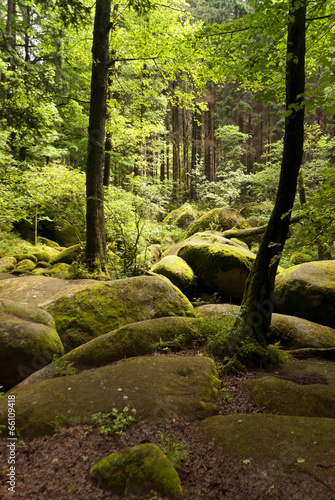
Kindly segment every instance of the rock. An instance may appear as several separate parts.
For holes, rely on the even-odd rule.
[[[249,467],[253,462],[267,468],[263,472],[264,476],[272,475],[274,471],[280,476],[280,472],[290,470],[294,474],[310,474],[324,484],[327,483],[332,484],[334,471],[332,466],[335,462],[335,420],[327,418],[314,418],[294,416],[263,414],[235,414],[209,417],[201,423],[202,430],[209,440],[215,439],[217,444],[222,450],[222,455],[236,458]]]
[[[47,238],[43,237],[39,237],[39,240],[44,244],[49,247],[53,248],[60,249],[60,245],[56,242]]]
[[[4,272],[0,272],[0,280],[8,280],[6,279],[17,278],[11,274],[6,273]]]
[[[10,272],[16,267],[17,262],[15,258],[10,256],[8,257],[4,257],[0,259],[0,271],[1,273]]]
[[[246,280],[251,269],[255,259],[255,255],[242,247],[229,244],[212,243],[193,238],[178,251],[178,255],[187,262],[197,276],[199,284],[205,286],[214,292],[218,292],[222,297],[237,301],[242,299]]]
[[[221,208],[216,208],[204,214],[196,220],[189,226],[187,234],[188,237],[196,233],[205,231],[209,229],[223,231],[230,229],[234,227],[240,229],[244,229],[249,227],[249,226],[245,219],[241,216],[237,210],[227,207]]]
[[[171,255],[178,255],[180,250],[185,246],[189,245],[190,243],[195,241],[202,242],[209,244],[215,244],[222,245],[227,244],[239,248],[242,246],[231,239],[223,237],[219,232],[212,232],[208,231],[204,232],[197,233],[192,236],[181,241],[171,247],[165,252],[164,256]]]
[[[183,495],[179,477],[171,462],[156,444],[146,443],[111,454],[92,467],[90,471],[90,477],[109,489],[115,494],[123,495],[126,491],[129,494],[148,494],[152,491],[158,492],[161,495],[170,499],[182,499]]]
[[[166,277],[186,295],[189,296],[192,292],[193,288],[195,284],[195,275],[193,271],[189,265],[181,258],[175,255],[170,255],[164,257],[150,269],[151,272],[162,275]]]
[[[296,265],[304,263],[313,261],[313,258],[308,254],[301,252],[295,252],[290,256],[290,260],[292,263],[292,265]]]
[[[280,313],[301,317],[310,321],[335,328],[335,260],[326,261],[312,262],[297,265],[289,268],[280,273],[276,279],[274,298],[277,307]]]
[[[92,424],[92,415],[100,411],[108,413],[116,408],[120,413],[126,405],[130,410],[136,410],[136,419],[156,421],[166,418],[176,418],[180,416],[186,416],[191,419],[203,418],[217,413],[216,400],[220,385],[214,361],[202,356],[190,357],[172,356],[141,357],[77,374],[55,378],[16,388],[10,392],[19,402],[16,411],[16,424],[23,438],[51,433],[53,432],[52,422],[57,418],[61,425],[80,423]],[[8,414],[7,400],[0,400],[0,425],[7,422]]]
[[[276,369],[276,376],[268,376],[247,381],[246,384],[251,390],[251,397],[255,399],[260,406],[265,406],[268,410],[285,415],[295,415],[309,417],[330,418],[335,419],[335,364],[330,361],[319,361],[293,360],[288,362],[281,368]]]
[[[313,348],[318,349],[335,347],[335,329],[305,320],[301,318],[281,314],[273,313],[272,316],[270,329],[268,335],[268,342],[273,344],[277,342],[285,349],[298,349]],[[207,304],[196,307],[197,316],[211,318],[209,317],[224,315],[237,315],[239,311],[239,306],[228,304]]]
[[[49,249],[47,248],[41,249],[37,252],[34,254],[38,261],[39,262],[43,261],[45,262],[49,262],[49,263],[61,253],[60,251],[61,249],[58,250],[54,248],[50,247]]]
[[[15,254],[14,256],[17,262],[18,263],[26,259],[28,259],[36,264],[37,262],[38,261],[36,256],[32,254]]]
[[[183,229],[187,228],[196,218],[197,214],[189,203],[185,203],[185,204],[169,213],[162,222],[165,224],[173,224]]]
[[[33,261],[29,259],[25,259],[20,261],[12,272],[12,274],[19,274],[28,273],[34,269],[36,265],[37,264]]]
[[[272,317],[270,329],[268,336],[269,342],[274,343],[280,341],[281,346],[285,349],[320,348],[324,348],[335,347],[335,330],[329,327],[325,326],[300,318],[292,316],[278,314],[274,313]]]
[[[72,264],[72,262],[76,260],[83,251],[83,246],[79,244],[77,244],[69,247],[56,254],[50,261],[51,265],[53,265],[61,262],[64,263],[68,264]]]
[[[168,316],[194,316],[194,308],[184,295],[164,277],[141,276],[119,280],[103,282],[97,282],[93,285],[85,285],[81,288],[66,294],[43,306],[55,318],[56,326],[65,348],[69,350],[87,342],[92,339],[126,324],[153,318]]]
[[[59,263],[53,265],[49,271],[48,274],[49,276],[62,279],[67,279],[69,276],[71,269],[71,265],[63,262],[59,262]]]
[[[15,385],[25,378],[46,365],[52,360],[54,355],[62,355],[64,351],[61,341],[56,331],[54,322],[51,316],[45,311],[36,307],[30,306],[7,300],[0,300],[0,385],[11,387]]]
[[[54,300],[62,295],[78,289],[87,284],[95,284],[98,282],[94,280],[64,280],[41,276],[22,276],[11,280],[7,279],[0,281],[0,298],[7,299],[40,307],[45,303]]]
[[[106,365],[123,359],[135,357],[153,353],[162,349],[167,345],[173,344],[173,341],[177,338],[176,344],[188,345],[196,338],[196,326],[198,322],[197,318],[175,317],[165,317],[133,323],[122,327],[116,330],[100,336],[74,349],[59,359],[59,363],[72,363],[75,368],[77,373],[85,369],[90,369]],[[25,385],[57,376],[57,370],[55,365],[51,364],[33,374],[20,384]]]

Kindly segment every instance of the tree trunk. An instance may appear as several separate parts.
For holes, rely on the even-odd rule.
[[[108,274],[104,210],[104,191],[103,186],[104,152],[106,112],[107,88],[109,57],[109,39],[111,0],[97,0],[96,5],[92,50],[93,56],[91,83],[91,98],[90,102],[88,151],[86,177],[86,194],[87,198],[86,205],[87,210],[86,217],[86,261],[90,270],[96,270]]]
[[[295,1],[290,0],[290,15],[293,19],[288,26],[286,72],[286,110],[292,112],[286,117],[285,124],[284,146],[280,178],[276,201],[268,226],[263,238],[252,270],[247,281],[241,307],[241,314],[236,324],[240,337],[244,338],[250,336],[263,345],[270,325],[273,308],[273,294],[275,278],[280,257],[287,237],[292,209],[296,193],[298,176],[302,160],[304,133],[304,113],[303,98],[305,79],[304,61],[305,55],[305,35],[306,1],[300,2],[296,10],[294,9]]]

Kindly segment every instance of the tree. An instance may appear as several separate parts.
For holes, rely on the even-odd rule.
[[[109,62],[109,39],[111,8],[111,0],[97,0],[94,24],[92,53],[93,57],[91,83],[91,93],[88,135],[89,133],[86,178],[86,203],[87,207],[86,216],[86,261],[89,269],[99,271],[108,275],[104,207],[104,192],[103,183],[104,161],[105,126],[107,111],[107,89]]]
[[[263,346],[270,325],[273,306],[273,294],[275,278],[280,257],[287,237],[291,215],[296,193],[298,175],[302,161],[304,134],[304,101],[305,79],[305,41],[306,1],[297,2],[290,0],[290,5],[287,41],[286,76],[286,111],[284,145],[280,178],[275,205],[266,231],[263,238],[253,267],[247,281],[241,307],[241,312],[237,321],[237,325],[240,337],[252,337]]]

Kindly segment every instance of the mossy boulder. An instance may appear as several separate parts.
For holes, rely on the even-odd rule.
[[[310,262],[291,267],[281,272],[276,279],[274,299],[278,309],[281,313],[300,317],[318,323],[335,328],[335,260],[328,261]]]
[[[332,465],[335,461],[335,420],[327,418],[317,418],[264,414],[236,414],[230,415],[209,417],[201,423],[202,430],[209,440],[215,439],[216,443],[222,450],[223,456],[231,456],[241,461],[241,465],[245,464],[245,467],[252,467],[253,463],[260,464],[265,467],[264,476],[275,473],[290,470],[292,474],[310,473],[321,482],[333,482],[333,469]],[[310,498],[310,496],[300,496],[296,498]]]
[[[109,489],[115,494],[149,494],[152,490],[169,499],[182,499],[183,495],[179,477],[171,462],[156,444],[146,443],[111,454],[92,467],[90,471],[90,477],[101,485]]]
[[[56,249],[51,247],[49,248],[45,248],[40,250],[34,254],[38,262],[44,261],[45,262],[50,262],[55,258],[61,253],[61,249]]]
[[[45,366],[52,360],[54,355],[62,355],[64,351],[61,341],[56,331],[53,318],[45,311],[36,307],[29,306],[8,300],[0,300],[0,385],[8,387],[12,387],[31,374]]]
[[[60,245],[56,242],[45,237],[39,237],[38,240],[43,244],[49,247],[57,249],[61,249]]]
[[[191,223],[195,221],[197,215],[195,211],[189,203],[185,203],[180,207],[174,210],[167,215],[163,221],[163,223],[168,224],[173,224],[185,230]]]
[[[58,278],[63,279],[67,279],[69,276],[71,269],[71,265],[63,262],[59,262],[59,263],[53,265],[48,272],[49,276]]]
[[[274,343],[279,341],[282,347],[286,349],[322,348],[326,348],[335,347],[335,329],[322,325],[297,317],[279,314],[274,313],[272,316],[270,330],[268,334],[268,341]]]
[[[313,261],[313,258],[308,254],[301,252],[295,252],[290,256],[290,260],[292,264],[292,265],[296,265],[304,263]]]
[[[293,360],[288,363],[282,368],[276,370],[276,376],[268,376],[257,379],[247,381],[246,384],[251,390],[251,397],[255,399],[260,405],[265,407],[271,411],[285,415],[296,415],[310,417],[335,418],[335,364],[330,361],[319,361]]]
[[[122,327],[116,330],[100,336],[74,349],[59,359],[60,364],[67,364],[72,363],[75,368],[77,373],[83,370],[103,366],[127,358],[137,357],[155,352],[159,352],[169,346],[188,345],[196,338],[196,326],[198,322],[197,318],[177,317],[166,317],[137,322]],[[31,375],[21,383],[25,385],[57,376],[57,368],[55,364],[51,364]]]
[[[0,282],[0,298],[7,299],[40,307],[44,304],[57,298],[62,295],[81,288],[83,286],[89,284],[95,284],[98,282],[94,280],[65,280],[42,276],[24,276],[22,277],[17,277],[14,279],[5,279]]]
[[[199,284],[204,286],[214,292],[218,292],[222,297],[237,301],[242,300],[246,280],[251,269],[256,256],[249,251],[239,246],[234,246],[230,244],[214,244],[196,239],[191,239],[188,244],[183,246],[178,252],[178,256],[185,260],[197,275]]]
[[[230,245],[239,248],[242,246],[232,239],[229,239],[222,236],[219,232],[213,231],[207,231],[205,232],[201,232],[197,233],[190,237],[185,239],[170,247],[165,251],[164,256],[171,255],[179,255],[179,252],[183,247],[188,245],[193,242],[198,242],[207,244]]]
[[[18,263],[24,260],[28,259],[36,264],[38,261],[37,257],[33,254],[30,254],[25,253],[21,254],[15,254],[14,256],[17,262]]]
[[[227,207],[221,208],[216,208],[204,214],[192,223],[189,227],[187,233],[188,237],[196,233],[205,231],[209,229],[213,229],[219,231],[224,231],[230,229],[234,227],[240,229],[244,229],[250,227],[246,221],[239,213],[237,210]]]
[[[32,260],[28,259],[24,259],[20,261],[12,272],[12,274],[16,274],[18,275],[31,272],[35,267],[36,266],[36,262]]]
[[[141,276],[137,277],[85,285],[45,304],[44,308],[55,318],[56,326],[65,348],[69,350],[87,342],[92,339],[126,324],[153,318],[168,316],[195,316],[193,307],[186,297],[164,277],[152,276]]]
[[[149,270],[154,273],[160,274],[166,277],[176,286],[184,293],[187,295],[191,294],[196,281],[194,273],[191,267],[181,258],[175,255],[172,255],[164,257]]]
[[[160,356],[140,357],[80,373],[42,381],[12,389],[10,393],[15,395],[20,404],[17,405],[16,424],[23,438],[51,433],[53,429],[52,423],[57,417],[60,424],[92,423],[92,415],[98,412],[110,413],[115,407],[120,413],[126,405],[132,412],[136,412],[136,420],[146,419],[157,422],[165,418],[175,418],[179,416],[186,416],[191,419],[203,418],[218,413],[216,402],[220,383],[214,361],[201,356],[195,357],[170,356]],[[0,425],[7,422],[7,400],[0,400]]]
[[[0,271],[1,273],[10,272],[15,268],[17,264],[17,259],[16,261],[15,257],[10,256],[8,257],[4,257],[0,259]]]
[[[79,244],[76,244],[64,249],[60,252],[57,253],[50,261],[51,265],[53,265],[61,262],[64,263],[70,264],[78,258],[83,251],[83,246]]]

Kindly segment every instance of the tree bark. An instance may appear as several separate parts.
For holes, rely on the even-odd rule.
[[[89,132],[86,178],[86,210],[86,261],[89,269],[108,274],[104,209],[104,195],[103,182],[105,127],[107,106],[106,107],[109,58],[109,39],[111,0],[97,0],[96,5],[92,50],[93,56],[91,83],[91,93],[88,134]]]
[[[281,253],[287,237],[291,215],[296,193],[298,176],[302,160],[304,135],[304,110],[303,99],[305,80],[305,36],[306,2],[300,2],[296,10],[294,9],[295,1],[290,0],[290,18],[294,19],[288,25],[286,75],[286,106],[287,114],[285,122],[284,148],[283,153],[280,178],[275,205],[252,270],[247,281],[241,307],[241,313],[236,323],[241,338],[252,337],[262,345],[266,343],[266,334],[269,328],[274,305],[273,300],[274,283]]]

